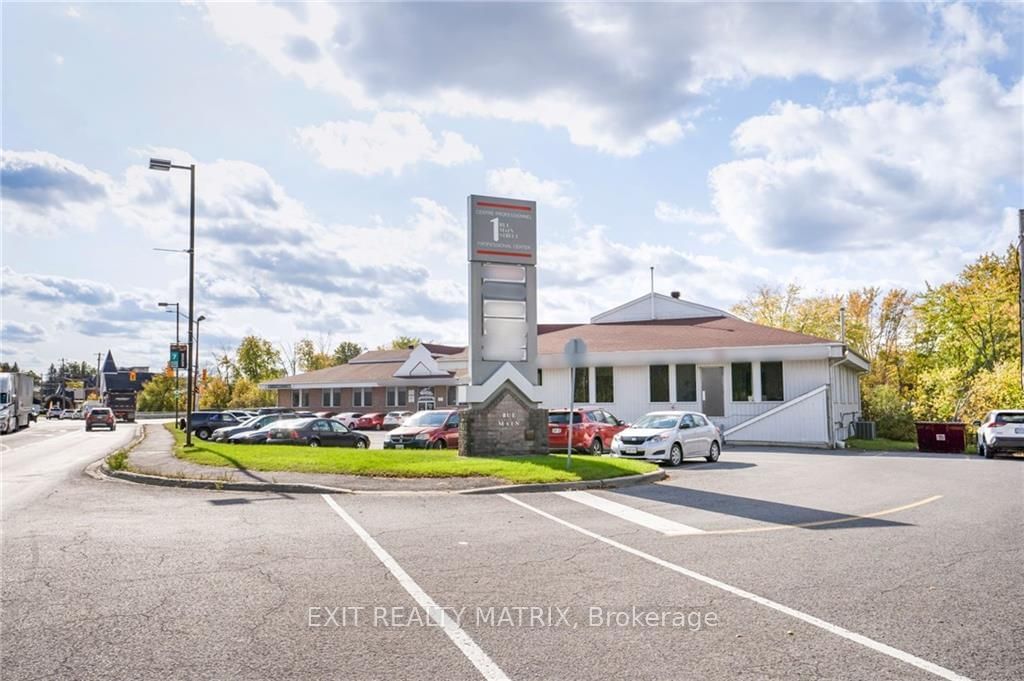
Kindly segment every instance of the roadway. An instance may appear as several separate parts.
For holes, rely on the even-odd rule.
[[[1024,619],[1024,461],[930,456],[726,450],[719,464],[685,464],[664,484],[609,491],[492,496],[251,494],[157,488],[87,478],[79,472],[103,437],[110,448],[127,432],[69,435],[57,424],[1,441],[23,445],[2,452],[4,476],[16,469],[18,508],[4,507],[1,665],[5,678],[246,679],[1021,679],[1024,675],[1019,625]],[[33,482],[31,465],[7,460],[35,450],[43,482]]]

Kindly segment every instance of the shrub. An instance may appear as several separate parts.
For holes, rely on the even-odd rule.
[[[864,414],[865,418],[876,422],[877,435],[882,438],[907,441],[916,439],[916,430],[914,424],[914,418],[909,404],[895,387],[887,385],[879,385],[866,390],[864,394]]]

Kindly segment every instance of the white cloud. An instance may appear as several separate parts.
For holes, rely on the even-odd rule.
[[[53,58],[54,62],[57,66],[61,66],[65,63],[65,59],[62,55],[54,53]]]
[[[379,112],[370,123],[359,121],[337,121],[301,128],[297,131],[300,141],[316,158],[320,164],[328,168],[352,172],[365,176],[389,172],[397,177],[405,167],[421,162],[426,162],[444,166],[451,166],[481,159],[481,154],[477,146],[467,143],[458,133],[443,131],[439,139],[432,134],[417,114],[406,112]]]
[[[0,162],[0,184],[3,188],[4,199],[0,204],[4,234],[56,234],[64,230],[92,229],[103,210],[114,184],[110,177],[103,173],[91,170],[82,165],[43,151],[14,151],[4,148]]]
[[[666,201],[657,201],[655,209],[655,216],[660,222],[699,225],[711,225],[720,224],[720,218],[715,213],[699,211],[681,207]]]
[[[65,16],[73,19],[77,19],[81,17],[81,14],[79,10],[73,6],[68,6],[65,12]]]
[[[699,99],[723,84],[768,77],[791,79],[810,74],[833,82],[881,80],[903,69],[934,69],[1006,50],[997,26],[985,25],[975,7],[960,5],[942,8],[918,3],[819,3],[815,4],[659,3],[568,5],[541,3],[499,4],[452,4],[238,5],[209,2],[202,11],[210,26],[226,43],[255,52],[281,74],[301,79],[307,86],[339,94],[357,109],[409,111],[525,122],[564,129],[573,143],[626,157],[679,140],[689,127]]]
[[[509,167],[487,171],[486,177],[486,187],[488,192],[498,195],[526,200],[534,200],[558,208],[572,207],[574,200],[565,194],[568,183],[563,181],[547,180],[542,180],[535,175],[518,167]]]
[[[977,68],[963,68],[948,73],[927,98],[887,96],[866,103],[826,108],[779,102],[769,114],[748,119],[734,131],[733,146],[743,158],[716,166],[709,175],[714,205],[722,220],[748,245],[809,252],[890,246],[894,241],[917,242],[929,238],[976,238],[987,231],[998,216],[994,191],[1001,180],[1018,181],[1024,162],[1024,140],[1021,83],[1005,89],[995,77]]]

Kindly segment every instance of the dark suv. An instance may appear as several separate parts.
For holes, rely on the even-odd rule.
[[[240,421],[232,414],[225,412],[193,412],[191,416],[191,427],[196,436],[203,440],[209,439],[214,430],[224,427],[232,426],[240,424]],[[179,426],[184,430],[186,426],[185,419],[181,419]]]

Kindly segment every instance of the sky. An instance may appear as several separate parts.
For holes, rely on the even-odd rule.
[[[41,371],[61,359],[92,362],[109,348],[120,365],[164,366],[176,326],[159,301],[188,303],[187,255],[188,238],[189,172],[148,170],[150,156],[196,166],[196,304],[203,364],[253,333],[289,349],[301,337],[331,347],[346,339],[374,348],[401,334],[453,345],[467,341],[466,196],[484,194],[538,201],[538,309],[541,322],[580,322],[649,291],[653,265],[656,291],[726,309],[760,287],[799,283],[807,294],[842,292],[860,286],[919,289],[954,278],[964,264],[1015,243],[1024,182],[1024,12],[1018,3],[426,4],[2,3],[2,13],[0,359]]]

